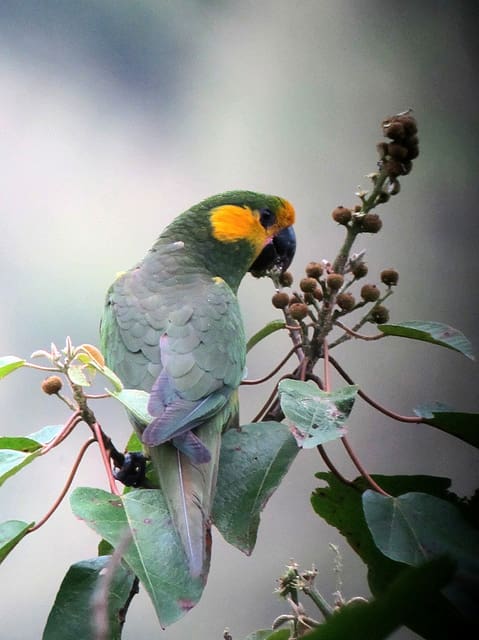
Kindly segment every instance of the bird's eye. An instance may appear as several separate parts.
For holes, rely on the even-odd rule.
[[[268,208],[264,208],[260,210],[260,219],[261,225],[265,228],[272,226],[276,221],[276,215]]]

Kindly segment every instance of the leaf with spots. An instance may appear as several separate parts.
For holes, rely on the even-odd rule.
[[[378,329],[387,335],[410,338],[416,340],[428,342],[454,350],[473,360],[475,359],[472,350],[472,345],[462,332],[445,324],[437,322],[431,322],[411,321],[394,324],[386,324],[378,325]]]

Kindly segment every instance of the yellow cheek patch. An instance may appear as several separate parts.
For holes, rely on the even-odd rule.
[[[257,247],[262,247],[267,237],[265,231],[260,222],[257,215],[251,209],[233,205],[223,205],[212,210],[210,218],[213,232],[213,237],[222,242],[233,242],[243,240],[247,240]]]

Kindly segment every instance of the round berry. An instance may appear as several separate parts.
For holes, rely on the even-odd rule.
[[[380,291],[375,284],[365,284],[361,289],[361,296],[365,302],[375,302],[380,296]]]
[[[336,273],[332,273],[327,276],[327,284],[328,288],[332,291],[337,291],[340,289],[344,282],[344,277],[340,274]]]
[[[289,287],[292,285],[293,281],[293,277],[290,271],[284,271],[279,277],[280,284],[285,287]]]
[[[356,303],[354,296],[350,293],[344,292],[346,293],[340,293],[336,298],[336,302],[341,309],[345,311],[351,311],[354,307]]]
[[[308,277],[313,278],[319,279],[323,271],[323,266],[321,263],[315,262],[310,262],[306,265],[305,272]]]
[[[385,285],[390,286],[396,286],[398,283],[399,273],[394,269],[386,269],[381,272],[380,276],[381,280]]]
[[[318,286],[318,280],[312,277],[307,277],[302,279],[301,280],[299,285],[301,290],[301,291],[310,293],[314,291]]]
[[[306,304],[302,303],[294,303],[290,305],[289,310],[291,317],[297,320],[303,320],[308,314],[308,308]]]
[[[343,225],[347,225],[351,220],[352,214],[351,210],[342,206],[338,206],[333,210],[332,215],[333,219],[338,223]]]
[[[377,324],[383,324],[389,321],[389,310],[385,306],[379,305],[372,310],[370,315],[371,321]]]
[[[378,214],[371,213],[367,213],[359,220],[360,224],[360,228],[361,232],[370,233],[375,233],[379,232],[382,227],[382,222]]]
[[[352,272],[355,278],[358,279],[362,278],[366,276],[368,272],[368,268],[365,262],[359,262],[352,267]]]
[[[41,387],[44,392],[48,395],[54,395],[58,393],[61,389],[63,385],[61,378],[57,376],[49,376],[42,382]]]
[[[287,293],[283,292],[278,292],[273,295],[272,299],[272,303],[274,307],[279,309],[283,309],[288,306],[289,302],[289,296]]]

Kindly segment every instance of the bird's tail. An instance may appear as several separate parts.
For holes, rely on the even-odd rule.
[[[150,448],[149,452],[154,471],[169,508],[174,526],[182,543],[188,562],[191,576],[204,576],[205,581],[208,574],[211,552],[210,517],[212,509],[217,477],[222,433],[226,424],[230,422],[237,407],[237,399],[235,394],[223,409],[194,430],[196,434],[210,454],[210,461],[202,463],[197,463],[170,443]]]

